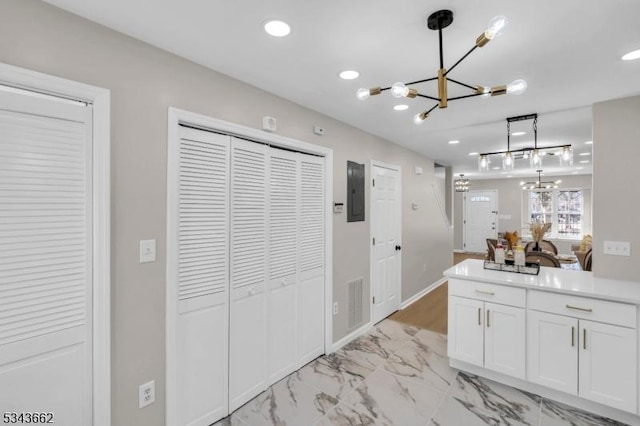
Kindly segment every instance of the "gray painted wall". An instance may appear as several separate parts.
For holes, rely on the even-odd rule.
[[[171,106],[256,128],[260,128],[262,116],[268,115],[278,118],[278,134],[332,148],[334,152],[334,201],[345,202],[346,198],[346,160],[365,163],[368,180],[372,159],[402,166],[402,246],[403,301],[442,277],[441,272],[451,265],[452,234],[444,225],[434,194],[434,163],[429,159],[328,117],[100,26],[36,0],[0,0],[0,62],[6,63],[109,89],[111,93],[112,175],[112,284],[112,423],[119,426],[160,426],[164,424],[165,320],[167,109]],[[341,304],[340,314],[334,318],[334,341],[346,335],[346,282],[360,276],[369,284],[369,208],[367,203],[366,222],[347,223],[345,213],[334,216],[333,287],[334,300]],[[138,385],[156,379],[156,404],[143,409],[137,409]],[[138,240],[157,238],[157,262],[138,264]],[[324,138],[312,134],[313,125],[324,127],[326,131]],[[424,175],[415,175],[415,166],[423,167]],[[410,209],[413,202],[418,203],[418,210]],[[371,300],[367,287],[365,300]],[[365,316],[370,315],[367,302]],[[366,201],[370,199],[367,185]]]
[[[636,181],[640,153],[640,96],[625,98],[593,104],[593,120],[594,184],[593,193],[594,207],[593,211],[594,227],[593,271],[595,276],[640,282],[640,273],[638,269],[640,262],[640,230],[638,223],[640,204],[640,187]],[[626,257],[607,255],[603,253],[603,241],[626,241],[631,243],[631,256]]]
[[[485,190],[494,189],[498,191],[498,211],[500,215],[509,215],[510,219],[500,218],[498,224],[498,231],[501,232],[518,230],[521,234],[521,228],[527,224],[525,198],[519,184],[523,179],[519,178],[503,179],[479,179],[470,181],[470,190]],[[454,196],[454,249],[463,250],[463,193],[456,192]],[[592,188],[592,175],[571,175],[567,176],[543,176],[545,180],[556,180],[561,179],[560,188]],[[589,190],[584,197],[584,215],[585,233],[591,233],[591,222],[592,198]],[[556,244],[561,252],[569,253],[571,242],[565,244]]]

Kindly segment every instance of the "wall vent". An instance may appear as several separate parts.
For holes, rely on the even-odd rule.
[[[348,329],[352,329],[362,324],[363,322],[363,278],[359,278],[347,283],[348,291]]]

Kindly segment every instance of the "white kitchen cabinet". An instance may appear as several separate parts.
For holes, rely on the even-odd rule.
[[[578,342],[578,320],[574,318],[558,315],[529,310],[527,314],[527,375],[529,381],[565,392],[573,394],[577,394],[578,374],[577,358]]]
[[[533,382],[629,412],[637,412],[637,332],[635,328],[635,307],[625,304],[530,291],[528,315],[528,379]],[[597,321],[581,319],[589,316]],[[614,324],[607,324],[599,321],[608,321]]]
[[[483,300],[510,301],[518,306],[524,301],[518,292],[512,294],[511,289],[498,286],[477,285],[474,289],[473,284],[461,283],[451,280],[449,302],[449,329],[448,352],[450,358],[480,366],[504,374],[520,378],[525,378],[525,311],[523,307],[504,305]],[[473,295],[481,300],[458,296],[454,294]]]

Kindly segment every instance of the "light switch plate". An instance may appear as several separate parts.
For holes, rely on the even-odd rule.
[[[608,241],[604,241],[604,254],[620,256],[630,256],[630,252],[631,248],[630,242]]]
[[[140,263],[154,262],[156,259],[156,242],[155,238],[150,240],[140,240],[139,249],[139,253]]]

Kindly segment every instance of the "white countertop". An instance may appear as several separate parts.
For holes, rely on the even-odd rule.
[[[561,293],[636,304],[640,305],[640,282],[625,281],[593,277],[592,272],[571,270],[548,267],[541,267],[538,276],[503,271],[487,270],[483,268],[483,260],[468,259],[444,271],[445,277],[521,287]]]

